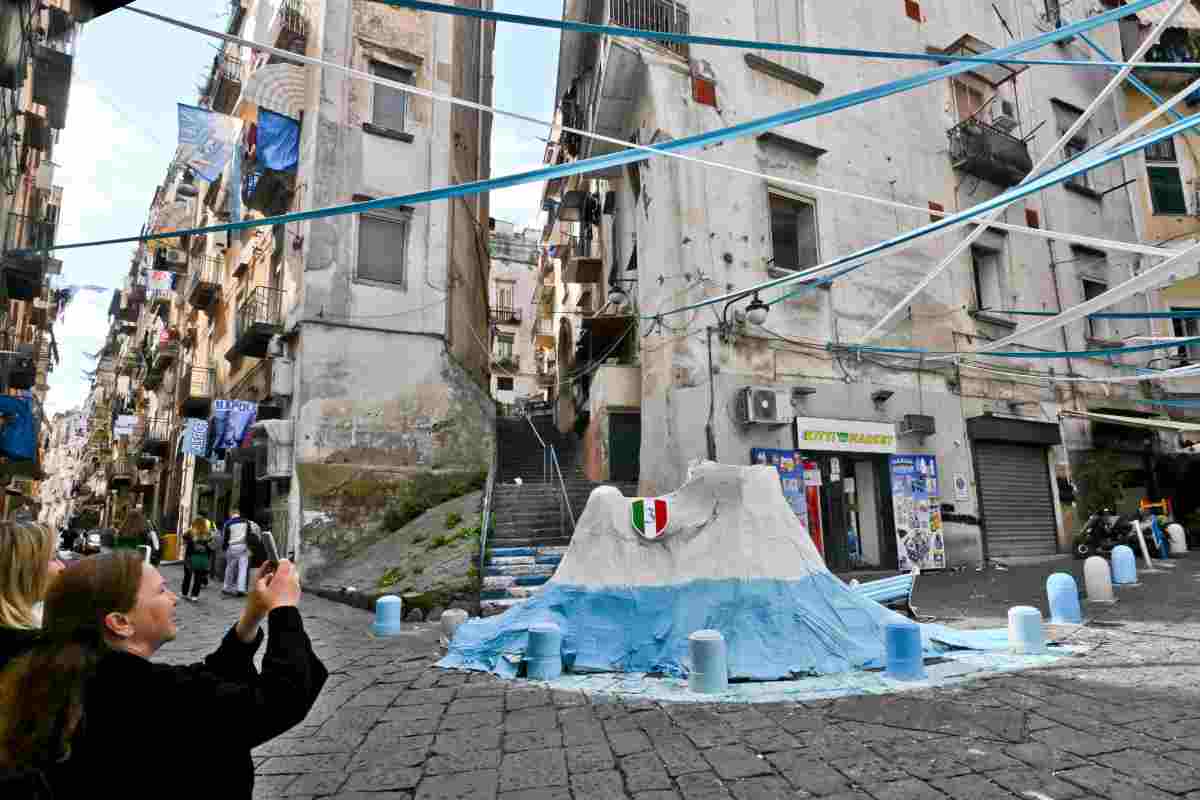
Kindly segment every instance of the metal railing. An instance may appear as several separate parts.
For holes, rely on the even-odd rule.
[[[4,252],[19,249],[37,250],[52,247],[54,243],[56,231],[56,222],[43,220],[32,216],[10,212],[8,216],[4,242]]]
[[[184,398],[212,398],[215,393],[215,372],[212,368],[196,366],[189,367],[187,378],[180,384],[185,393]]]
[[[304,0],[283,0],[279,8],[280,34],[277,44],[284,49],[292,49],[298,46],[302,46],[307,39],[308,31],[308,12]]]
[[[1034,168],[1026,142],[973,118],[963,121],[948,130],[950,158],[955,167],[963,169],[973,175],[1003,185],[1016,185]]]
[[[282,310],[283,290],[262,286],[257,286],[238,307],[236,336],[239,338],[256,326],[260,325],[271,326],[280,326],[282,322]]]
[[[489,532],[492,522],[494,488],[496,475],[498,471],[498,436],[493,438],[493,445],[488,475],[485,488],[484,502],[481,521],[479,560],[478,567],[480,579],[479,585],[481,590],[486,572],[486,558]]]
[[[611,0],[609,7],[609,24],[616,26],[628,27],[657,32],[687,34],[689,30],[689,18],[687,10],[683,4],[669,0]],[[658,44],[686,58],[688,54],[688,47],[687,43],[659,42]]]
[[[205,283],[220,284],[223,264],[223,259],[216,257],[193,258],[193,265],[190,271],[189,290],[189,295],[199,283]]]
[[[543,449],[543,482],[552,485],[556,477],[559,488],[558,499],[560,536],[566,536],[567,532],[565,524],[566,519],[570,518],[572,531],[575,524],[575,519],[565,486],[565,480],[562,474],[555,446],[546,443],[537,430],[529,413],[521,413]]]
[[[522,309],[509,307],[498,306],[491,309],[491,318],[493,322],[505,324],[520,324],[522,320]]]

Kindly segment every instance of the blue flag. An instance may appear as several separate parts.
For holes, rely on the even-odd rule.
[[[228,450],[240,447],[257,415],[257,403],[249,401],[227,400],[215,400],[211,427],[212,453],[219,458],[224,458]]]
[[[186,455],[191,455],[201,457],[205,456],[207,451],[209,425],[207,419],[189,418],[185,422],[184,434],[180,443],[182,452]]]
[[[300,124],[297,120],[259,107],[256,151],[258,163],[269,169],[284,172],[294,171],[299,161]]]
[[[182,162],[189,166],[203,179],[210,182],[215,181],[223,171],[238,143],[243,123],[240,119],[201,108],[180,103],[178,107],[179,141]]]

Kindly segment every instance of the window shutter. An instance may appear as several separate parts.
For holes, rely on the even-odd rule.
[[[943,205],[934,201],[928,201],[928,207],[930,211],[941,212],[945,210]],[[938,214],[930,214],[930,222],[936,222],[943,218],[940,213]]]
[[[1155,166],[1147,167],[1154,213],[1168,215],[1185,215],[1187,211],[1187,206],[1179,171],[1177,167]]]
[[[1026,208],[1025,210],[1026,226],[1033,228],[1040,228],[1040,216],[1038,210]]]
[[[698,103],[710,106],[715,108],[717,106],[715,82],[699,77],[693,77],[692,81],[693,87],[693,99]]]
[[[917,22],[921,22],[922,20],[921,12],[919,3],[912,0],[905,0],[905,13],[908,18]]]

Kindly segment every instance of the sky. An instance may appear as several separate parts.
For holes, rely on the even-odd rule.
[[[61,244],[135,234],[144,224],[150,201],[173,156],[177,141],[176,102],[194,103],[216,48],[214,40],[124,11],[116,11],[85,25],[77,46],[67,125],[55,150],[55,182],[64,188],[63,211],[56,240]],[[553,114],[559,34],[553,31],[499,24],[496,35],[494,106],[546,120]],[[82,373],[95,365],[84,354],[98,352],[108,329],[107,311],[112,292],[80,292],[55,328],[61,361],[50,375],[47,411],[52,414],[82,405],[90,384]],[[62,285],[89,284],[118,289],[127,273],[134,248],[129,244],[59,251],[63,264]],[[493,128],[492,175],[505,175],[541,165],[547,129],[498,117]],[[142,0],[137,7],[210,28],[223,28],[230,0]],[[523,226],[536,224],[541,184],[527,184],[491,194],[491,216]],[[495,0],[495,10],[555,18],[561,16],[561,0]],[[413,186],[412,192],[435,187]]]

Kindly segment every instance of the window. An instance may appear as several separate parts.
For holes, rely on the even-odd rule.
[[[1082,116],[1082,111],[1060,101],[1052,101],[1053,108],[1060,137],[1068,132]],[[1090,137],[1090,122],[1083,125],[1068,142],[1064,147],[1064,159],[1070,159],[1080,154],[1088,148]],[[1089,192],[1093,190],[1090,174],[1086,171],[1064,181],[1064,186],[1083,189]]]
[[[1159,141],[1146,148],[1145,153],[1153,213],[1157,215],[1187,215],[1187,204],[1173,139],[1168,138]]]
[[[496,289],[496,308],[509,310],[514,308],[513,300],[514,290],[512,283],[498,283]]]
[[[1005,306],[1004,291],[1006,282],[1003,278],[1002,252],[988,247],[972,246],[971,253],[976,306],[976,310],[993,313],[1001,313]]]
[[[1088,279],[1082,279],[1082,285],[1085,302],[1091,300],[1099,296],[1108,290],[1108,285],[1100,281]],[[1104,340],[1107,334],[1106,321],[1092,317],[1087,317],[1087,334],[1090,339]]]
[[[497,377],[497,391],[512,391],[514,388],[514,379],[511,377]]]
[[[411,211],[410,212],[359,214],[357,279],[392,284],[406,289],[406,266],[407,244]]]
[[[374,90],[371,120],[374,126],[387,130],[397,132],[406,132],[407,94],[400,90],[380,84],[374,84]],[[414,83],[414,74],[412,70],[397,67],[379,62],[371,62],[371,73],[389,80],[410,85]]]
[[[964,121],[976,115],[984,105],[984,97],[981,91],[962,82],[963,81],[952,81],[955,104],[959,122]]]
[[[1060,0],[1044,0],[1045,10],[1045,17],[1047,24],[1052,26],[1057,29],[1063,26],[1062,17],[1060,4]]]
[[[775,43],[783,42],[794,43],[804,41],[804,0],[754,0],[754,6],[757,40]],[[761,58],[774,62],[788,69],[803,73],[807,71],[804,54],[783,52],[771,50],[758,51]]]
[[[1176,337],[1184,337],[1191,338],[1200,337],[1200,318],[1192,317],[1188,318],[1176,318],[1172,320],[1173,326],[1173,332]],[[1177,354],[1180,359],[1180,365],[1200,363],[1200,345],[1181,345],[1178,349]],[[1174,312],[1189,311],[1193,312],[1200,311],[1200,309],[1171,308]]]
[[[771,192],[769,196],[771,230],[774,268],[785,270],[798,270],[819,264],[818,234],[815,202]]]
[[[513,352],[514,336],[503,334],[497,335],[496,348],[497,360],[510,360],[513,356]]]

